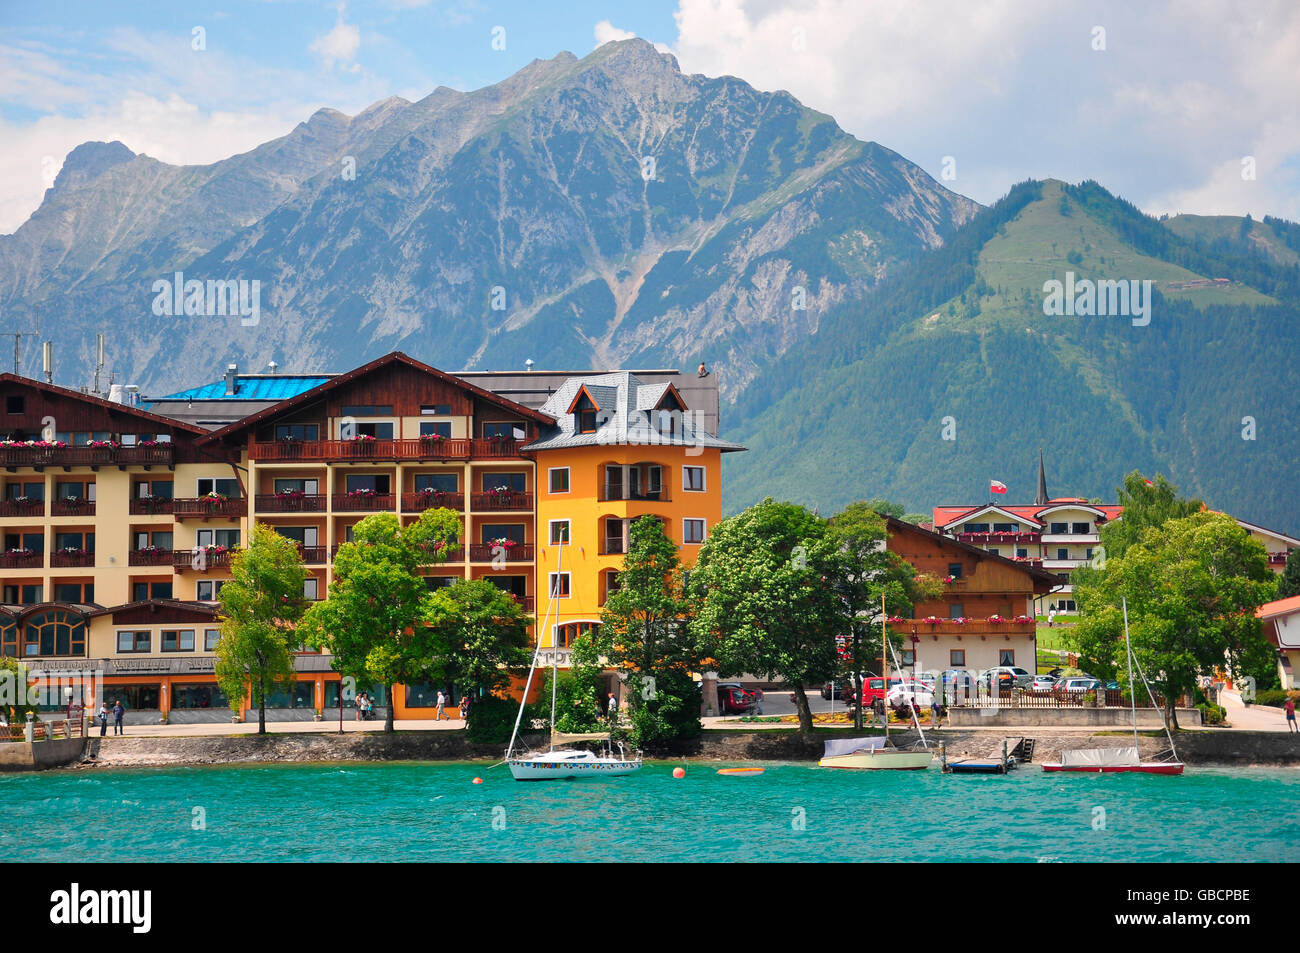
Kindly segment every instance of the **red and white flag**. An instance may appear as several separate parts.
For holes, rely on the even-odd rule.
[[[995,480],[990,480],[990,493],[1006,494],[1007,490],[1007,486],[1002,482]]]
[[[1144,483],[1148,486],[1154,486],[1154,484],[1151,480],[1147,479],[1144,478]]]

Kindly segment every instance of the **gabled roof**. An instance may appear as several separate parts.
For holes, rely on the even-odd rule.
[[[670,383],[645,384],[630,371],[567,378],[540,408],[547,414],[547,423],[538,439],[521,449],[529,451],[605,445],[663,445],[668,444],[717,449],[726,452],[745,450],[742,446],[722,440],[695,427],[690,414],[682,414],[682,434],[666,437],[651,426],[651,410],[660,403],[670,388],[684,408],[685,404]],[[597,431],[593,433],[577,433],[572,409],[583,390],[600,409]]]
[[[1261,533],[1286,542],[1288,545],[1300,548],[1300,539],[1280,531],[1271,529],[1239,519],[1234,517],[1236,522],[1245,529]]]
[[[1020,521],[1025,521],[1034,525],[1039,525],[1039,521],[1031,516],[1024,515],[994,504],[984,504],[949,520],[948,526],[954,523],[964,523],[979,516],[992,512]]]
[[[1109,519],[1116,519],[1122,512],[1123,507],[1117,504],[1093,504],[1082,498],[1065,497],[1052,499],[1044,506],[1036,505],[1012,505],[984,503],[973,506],[969,504],[936,506],[933,510],[934,523],[937,528],[946,528],[954,523],[964,521],[974,514],[985,510],[992,506],[1000,512],[1035,523],[1043,523],[1042,515],[1061,508],[1078,508],[1087,510]]]
[[[1056,574],[1034,566],[992,553],[977,546],[972,545],[941,533],[936,533],[887,515],[886,520],[888,529],[892,532],[902,531],[915,534],[946,547],[960,551],[979,560],[1000,563],[1022,572],[1031,577],[1036,584],[1034,590],[1038,592],[1040,586],[1045,586],[1044,593],[1060,587],[1062,584]]]
[[[336,389],[393,364],[403,364],[469,393],[483,401],[546,426],[553,423],[552,416],[516,403],[410,357],[402,352],[392,352],[352,370],[329,378],[321,384],[288,399],[243,418],[225,427],[207,434],[202,443],[214,442],[226,439],[303,405],[314,402]]]
[[[1256,617],[1262,619],[1269,619],[1295,612],[1300,612],[1300,595],[1263,604],[1255,612]]]
[[[143,410],[135,406],[119,403],[71,389],[6,372],[0,374],[0,383],[16,383],[33,389],[84,402],[114,412],[122,413],[155,423],[164,424],[169,427],[198,435],[208,432],[203,428],[168,417]]]

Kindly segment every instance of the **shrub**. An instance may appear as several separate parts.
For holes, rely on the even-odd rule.
[[[1203,713],[1203,722],[1208,725],[1218,725],[1224,723],[1226,716],[1226,709],[1221,706],[1206,702],[1195,706]]]
[[[1280,689],[1275,690],[1267,690],[1257,691],[1254,701],[1255,704],[1269,706],[1280,707],[1284,705],[1288,696],[1288,692]]]
[[[470,741],[476,743],[495,743],[504,744],[509,741],[517,712],[517,705],[514,701],[494,695],[489,695],[476,700],[471,706],[467,728],[467,736]]]

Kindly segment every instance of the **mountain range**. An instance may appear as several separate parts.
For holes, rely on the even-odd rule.
[[[1186,216],[1157,221],[1093,183],[1025,182],[989,209],[947,189],[898,153],[852,136],[784,92],[761,93],[739,79],[683,74],[672,57],[637,39],[533,63],[499,84],[469,93],[440,88],[416,103],[391,97],[352,117],[323,109],[282,138],[208,166],[171,166],[115,143],[86,143],[71,152],[37,212],[12,235],[0,237],[0,307],[13,330],[35,330],[56,343],[56,382],[77,386],[90,382],[96,331],[106,333],[113,376],[156,395],[215,378],[229,361],[254,370],[274,359],[284,371],[343,370],[397,348],[447,370],[539,368],[711,366],[724,398],[724,435],[751,448],[726,458],[726,505],[731,511],[768,494],[829,508],[863,497],[892,497],[913,510],[983,498],[990,478],[1028,500],[1039,447],[1045,449],[1053,492],[1110,498],[1127,469],[1163,470],[1186,491],[1246,519],[1295,531],[1300,426],[1293,421],[1300,286],[1300,227],[1282,221]],[[259,281],[261,318],[251,327],[234,315],[157,314],[155,282],[184,279]],[[1044,314],[1045,282],[1149,281],[1150,323],[1139,327],[1125,316]]]

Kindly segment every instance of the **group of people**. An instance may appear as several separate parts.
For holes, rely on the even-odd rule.
[[[121,700],[117,699],[112,709],[113,722],[115,735],[124,734],[124,728],[123,724],[124,710]],[[100,724],[100,736],[106,735],[110,710],[105,702],[101,700],[101,705],[97,717]]]
[[[374,705],[373,700],[368,693],[363,691],[357,694],[354,703],[357,709],[356,716],[356,720],[373,720],[374,716]]]

